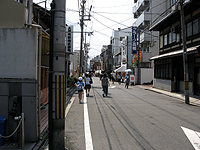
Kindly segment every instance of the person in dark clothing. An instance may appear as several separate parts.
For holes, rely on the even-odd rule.
[[[128,88],[130,80],[130,77],[128,73],[127,76],[125,78],[125,88],[129,89]]]
[[[108,78],[105,72],[101,81],[102,82],[103,94],[102,95],[103,95],[103,97],[105,97],[105,95],[107,96],[108,92],[109,81]],[[105,94],[105,95],[104,95]]]

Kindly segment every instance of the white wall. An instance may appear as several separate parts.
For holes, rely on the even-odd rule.
[[[38,33],[37,29],[34,28],[30,29],[2,29],[1,27],[0,32],[0,78],[20,78],[37,79],[37,52],[38,42],[37,44]]]
[[[141,68],[141,84],[146,83],[150,83],[153,79],[153,69],[151,68]]]

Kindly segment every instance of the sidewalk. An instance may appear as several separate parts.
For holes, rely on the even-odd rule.
[[[185,98],[184,93],[175,93],[162,90],[155,88],[153,88],[153,85],[136,85],[137,87],[147,90],[155,92],[166,95],[172,97],[177,98],[183,101],[185,101]],[[194,95],[190,95],[189,99],[190,101],[190,103],[191,105],[200,106],[200,96]]]
[[[162,90],[155,88],[154,89],[152,85],[136,85],[137,88],[141,88],[142,89],[147,90],[158,93],[166,95],[172,97],[176,98],[184,102],[185,100],[184,94],[182,93],[175,93]],[[44,144],[44,143],[40,141],[39,143],[30,143],[26,142],[25,145],[25,149],[28,150],[37,150],[40,146]],[[7,150],[12,150],[17,149],[17,143],[18,145],[17,141],[16,143],[11,142],[7,142],[2,146],[0,146],[0,150],[2,149],[2,150],[6,149]],[[200,106],[200,96],[198,96],[194,95],[196,96],[190,96],[190,105]],[[48,148],[48,143],[46,146],[43,146],[39,149],[47,150]],[[46,115],[44,122],[44,124],[47,124],[47,117]],[[47,111],[45,110],[42,111],[43,113],[44,111],[47,116]],[[72,97],[73,94],[71,94],[68,98]]]

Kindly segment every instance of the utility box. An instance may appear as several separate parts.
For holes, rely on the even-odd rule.
[[[0,134],[3,135],[4,135],[5,129],[6,118],[0,115]],[[1,147],[4,143],[4,138],[0,137],[0,145]]]

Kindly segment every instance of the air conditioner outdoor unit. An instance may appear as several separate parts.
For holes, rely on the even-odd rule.
[[[172,11],[176,11],[177,9],[177,5],[173,5],[175,6],[172,6]]]

